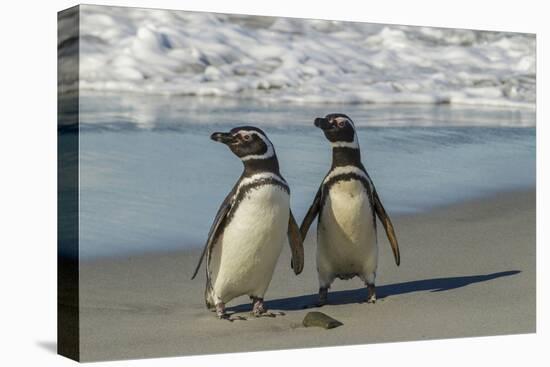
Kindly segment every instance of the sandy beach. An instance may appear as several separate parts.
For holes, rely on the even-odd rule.
[[[235,300],[227,306],[249,320],[230,322],[216,319],[214,314],[205,309],[203,300],[204,271],[192,282],[190,276],[198,258],[198,251],[178,252],[119,259],[86,262],[81,265],[80,283],[81,361],[88,361],[235,352],[402,341],[524,333],[535,333],[535,190],[500,194],[488,199],[472,201],[440,208],[421,214],[393,218],[401,248],[402,264],[396,268],[385,234],[379,230],[380,261],[377,280],[378,300],[376,304],[362,303],[367,294],[359,279],[335,282],[329,294],[329,304],[321,308],[314,307],[318,285],[315,267],[315,246],[311,232],[305,245],[306,261],[303,273],[296,277],[290,269],[290,256],[288,248],[284,250],[266,297],[268,308],[286,313],[275,318],[254,318],[249,316],[250,302],[244,297]],[[329,330],[302,327],[301,323],[307,311],[323,312],[341,321],[343,326]]]

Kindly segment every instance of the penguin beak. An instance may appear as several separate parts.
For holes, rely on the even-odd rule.
[[[232,134],[231,133],[215,132],[209,137],[213,140],[224,144],[229,144],[233,142],[234,138]]]
[[[331,125],[328,119],[324,118],[316,118],[314,122],[314,125],[319,128],[323,130],[327,130],[333,127]]]

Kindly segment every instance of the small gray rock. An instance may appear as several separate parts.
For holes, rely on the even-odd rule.
[[[327,329],[331,329],[343,325],[343,323],[321,312],[314,311],[316,312],[308,312],[305,317],[302,324],[306,327],[321,327]]]

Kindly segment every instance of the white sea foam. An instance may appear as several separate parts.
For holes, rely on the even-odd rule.
[[[535,103],[535,35],[524,34],[327,21],[262,17],[232,16],[220,14],[92,6],[85,5],[81,7],[80,86],[83,90],[116,91],[173,95],[188,95],[257,98],[266,101],[305,103],[452,103],[533,108]]]

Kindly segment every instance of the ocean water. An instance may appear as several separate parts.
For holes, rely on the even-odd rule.
[[[348,113],[357,126],[363,161],[377,188],[388,212],[393,216],[421,212],[439,206],[513,190],[533,188],[535,184],[535,115],[532,109],[443,105],[385,105],[375,104],[309,105],[261,103],[255,100],[233,100],[209,98],[103,94],[86,94],[81,98],[80,159],[80,254],[85,259],[202,247],[217,208],[241,173],[242,164],[226,147],[209,139],[213,131],[226,131],[237,125],[254,125],[264,129],[274,144],[279,158],[282,173],[291,187],[291,205],[298,222],[302,219],[321,181],[330,166],[331,151],[320,130],[313,126],[313,118],[332,112]]]
[[[361,23],[81,5],[79,39],[62,30],[72,22],[61,18],[59,46],[64,61],[59,65],[60,75],[71,75],[78,60],[79,83],[64,82],[64,93],[79,89],[79,111],[60,111],[62,125],[78,112],[80,123],[80,254],[85,259],[201,247],[218,207],[241,173],[241,163],[223,146],[209,140],[210,133],[240,125],[253,125],[263,128],[276,146],[282,173],[291,186],[293,213],[301,220],[330,164],[330,149],[321,132],[312,126],[313,118],[334,112],[347,113],[356,123],[364,162],[391,216],[416,213],[438,206],[507,191],[532,188],[535,184],[536,37],[532,34]],[[74,44],[79,43],[79,59],[75,59]]]
[[[179,11],[82,5],[80,17],[80,72],[79,89],[87,91],[113,91],[131,93],[235,97],[275,102],[310,103],[381,103],[462,104],[527,107],[534,108],[536,83],[536,37],[531,34],[391,25],[321,20],[247,16]],[[68,45],[74,40],[62,38],[59,45]],[[61,27],[70,25],[61,21]]]

